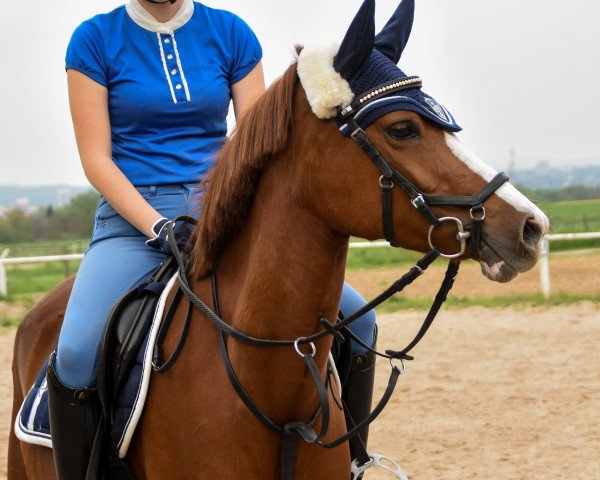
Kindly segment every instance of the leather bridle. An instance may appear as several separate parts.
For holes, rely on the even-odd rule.
[[[494,176],[482,190],[476,194],[469,196],[427,195],[407,179],[384,158],[370,140],[365,132],[358,124],[356,118],[358,114],[372,102],[381,98],[382,93],[386,95],[420,87],[422,83],[420,77],[408,77],[407,80],[394,84],[376,88],[366,93],[338,113],[338,123],[349,129],[351,137],[368,156],[380,172],[379,183],[382,194],[382,213],[384,238],[393,246],[398,246],[393,227],[393,213],[392,190],[395,185],[402,189],[408,196],[412,204],[429,222],[428,241],[430,248],[435,249],[432,239],[432,233],[437,226],[445,222],[454,222],[457,227],[456,238],[460,245],[459,251],[455,253],[446,253],[440,252],[440,256],[451,259],[462,256],[466,248],[466,240],[470,238],[470,246],[469,253],[472,258],[478,259],[482,241],[483,225],[486,213],[483,203],[510,178],[502,171]],[[454,206],[468,208],[472,222],[468,228],[464,227],[462,221],[455,217],[439,217],[432,211],[431,206]]]

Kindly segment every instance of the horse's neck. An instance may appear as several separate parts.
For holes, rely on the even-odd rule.
[[[217,269],[219,298],[223,318],[233,326],[260,338],[287,340],[309,335],[321,329],[319,321],[322,316],[333,322],[336,318],[343,282],[348,238],[335,235],[315,216],[294,201],[284,178],[265,174],[259,185],[256,198],[248,220],[224,252]],[[306,379],[304,362],[294,352],[293,348],[249,347],[230,340],[229,347],[233,363],[242,381],[259,405],[269,405],[266,411],[281,421],[297,415],[305,418],[316,405],[316,391],[314,385]],[[331,343],[331,336],[317,342],[317,363],[324,368]],[[299,397],[307,401],[298,402]]]
[[[259,335],[267,335],[271,338],[295,338],[316,331],[321,315],[334,320],[337,312],[344,275],[348,239],[333,233],[316,216],[293,200],[284,180],[266,174],[259,186],[254,204],[247,221],[226,250],[219,265],[218,272],[220,298],[224,306],[224,315],[238,327]]]

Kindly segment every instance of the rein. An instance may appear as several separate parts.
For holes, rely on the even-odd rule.
[[[351,136],[381,172],[379,183],[382,193],[382,215],[384,236],[392,246],[397,246],[393,226],[392,190],[395,184],[408,195],[413,206],[429,220],[428,242],[431,248],[412,268],[383,292],[354,313],[333,323],[323,317],[318,321],[323,328],[316,333],[294,339],[269,339],[257,338],[226,323],[220,316],[216,271],[211,275],[212,309],[195,294],[189,285],[186,262],[176,244],[172,223],[167,225],[169,243],[178,266],[179,288],[162,325],[154,345],[153,366],[158,373],[166,372],[176,361],[184,347],[191,321],[193,306],[201,311],[217,329],[221,355],[231,384],[244,404],[261,423],[282,437],[280,464],[280,480],[292,480],[296,459],[299,439],[327,448],[334,448],[354,437],[363,427],[372,423],[386,406],[404,369],[404,362],[414,359],[409,353],[419,342],[429,329],[453,285],[459,269],[459,262],[449,261],[444,279],[428,313],[416,336],[404,349],[379,352],[368,345],[350,331],[347,326],[412,283],[440,256],[450,259],[459,258],[466,250],[466,240],[470,238],[470,256],[478,258],[485,214],[483,202],[509,179],[504,173],[499,173],[477,194],[470,196],[426,195],[386,161],[353,117],[361,110],[346,109],[338,114],[338,121],[351,129]],[[315,386],[319,400],[315,413],[308,422],[297,421],[279,425],[271,420],[250,397],[236,375],[226,346],[226,335],[245,345],[267,347],[292,347],[303,360]],[[330,335],[340,342],[346,341],[341,331],[369,351],[390,361],[391,372],[387,387],[382,397],[370,414],[346,433],[333,441],[323,441],[329,427],[330,415],[328,392],[330,376],[323,380],[314,358],[316,351],[315,341]],[[166,334],[183,295],[189,300],[181,336],[170,358],[163,362],[162,347]],[[442,253],[432,244],[432,231],[443,222],[454,222],[457,227],[456,239],[460,242],[460,250],[455,253]],[[430,207],[437,205],[469,207],[472,223],[466,230],[460,219],[453,217],[437,217]],[[368,454],[363,447],[352,464],[353,478],[358,478],[363,471],[378,460]],[[385,94],[415,87],[413,82],[386,86]],[[175,220],[196,223],[191,217],[179,217]],[[321,423],[318,433],[312,428],[320,416]],[[304,354],[300,348],[308,344],[312,350]],[[361,99],[362,108],[370,102]],[[395,365],[394,360],[400,360],[401,368]]]
[[[428,330],[452,287],[459,268],[459,263],[449,262],[445,277],[427,316],[415,338],[402,350],[387,350],[383,353],[375,350],[353,334],[346,327],[367,312],[381,304],[413,282],[440,256],[439,250],[433,249],[425,255],[405,274],[379,295],[351,315],[333,324],[324,318],[319,319],[323,329],[315,334],[291,340],[276,340],[256,338],[227,324],[220,317],[216,273],[211,274],[211,283],[213,310],[190,289],[187,273],[188,264],[174,242],[173,225],[168,224],[169,239],[178,268],[179,289],[167,313],[154,345],[153,368],[158,373],[164,373],[172,367],[183,349],[191,321],[192,305],[204,313],[217,329],[221,355],[231,384],[248,409],[268,428],[282,436],[280,480],[292,480],[299,439],[327,448],[337,447],[356,435],[365,426],[373,422],[384,409],[392,395],[399,377],[404,371],[404,360],[414,359],[407,353],[418,344]],[[225,339],[227,335],[249,346],[292,347],[304,361],[318,393],[319,403],[315,413],[308,422],[295,421],[281,426],[269,419],[253,401],[243,387],[236,375],[227,350]],[[328,431],[330,414],[328,396],[329,376],[324,382],[314,359],[316,348],[314,341],[329,335],[343,342],[342,330],[352,339],[377,355],[389,359],[392,370],[384,394],[370,415],[345,434],[332,441],[326,442],[322,440]],[[180,339],[170,358],[163,363],[162,346],[168,329],[184,294],[189,302]],[[372,460],[364,448],[353,463],[353,469],[359,468]],[[320,415],[321,425],[318,434],[312,427]],[[311,353],[302,353],[300,346],[309,344]],[[179,217],[176,221],[196,222],[191,217]],[[401,361],[401,368],[395,365],[394,360]]]

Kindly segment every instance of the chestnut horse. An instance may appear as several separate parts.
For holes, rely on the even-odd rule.
[[[194,264],[189,283],[196,295],[212,306],[210,272],[218,273],[220,314],[228,324],[255,337],[270,339],[294,339],[320,331],[319,318],[335,319],[338,312],[350,235],[372,240],[383,238],[379,171],[355,142],[341,134],[335,121],[317,118],[295,62],[244,115],[206,183],[201,217],[194,235]],[[217,331],[199,311],[194,312],[186,346],[176,364],[164,375],[153,374],[145,410],[129,451],[128,460],[138,479],[277,479],[281,438],[258,421],[231,387],[219,351]],[[426,194],[473,195],[486,186],[495,173],[463,148],[456,136],[413,110],[399,109],[378,116],[365,130],[372,144],[396,170]],[[277,424],[310,419],[319,401],[315,387],[301,358],[290,348],[258,348],[227,339],[227,345],[237,376],[254,402]],[[548,225],[545,215],[506,182],[486,200],[483,237],[477,253],[484,275],[494,281],[507,281],[536,264],[540,239]],[[72,281],[68,280],[51,291],[25,318],[16,335],[13,365],[14,389],[13,419],[41,367],[55,348]],[[299,445],[294,479],[349,479],[350,473],[349,451],[345,445],[329,450],[303,442]],[[397,245],[411,250],[428,251],[428,223],[399,188],[393,188],[393,218]],[[8,480],[55,479],[51,450],[21,443],[10,433]],[[456,251],[455,226],[445,223],[433,232],[433,242],[442,251]],[[344,416],[330,398],[331,420],[326,440],[340,437],[346,430]],[[164,345],[167,355],[173,350],[186,313],[180,307]],[[325,337],[316,342],[316,364],[324,374],[332,337]],[[434,213],[470,222],[468,209],[436,205]],[[419,135],[404,135],[408,128]]]

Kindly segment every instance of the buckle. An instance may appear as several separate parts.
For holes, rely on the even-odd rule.
[[[440,251],[440,256],[450,259],[457,258],[461,256],[465,252],[466,248],[466,239],[469,238],[470,234],[469,232],[465,232],[464,227],[462,223],[458,218],[452,217],[443,217],[439,219],[439,223],[436,225],[431,225],[428,232],[428,240],[429,246],[433,249]],[[452,254],[447,254],[443,253],[433,245],[432,238],[432,234],[436,226],[444,222],[448,222],[452,221],[456,223],[457,229],[456,239],[459,241],[460,247],[459,252]]]
[[[420,210],[424,208],[427,205],[425,200],[421,193],[418,196],[411,200],[412,205],[417,209]]]
[[[364,130],[360,127],[359,127],[355,129],[350,135],[353,140],[357,141],[357,139],[356,137],[361,134],[364,136],[365,134]]]

